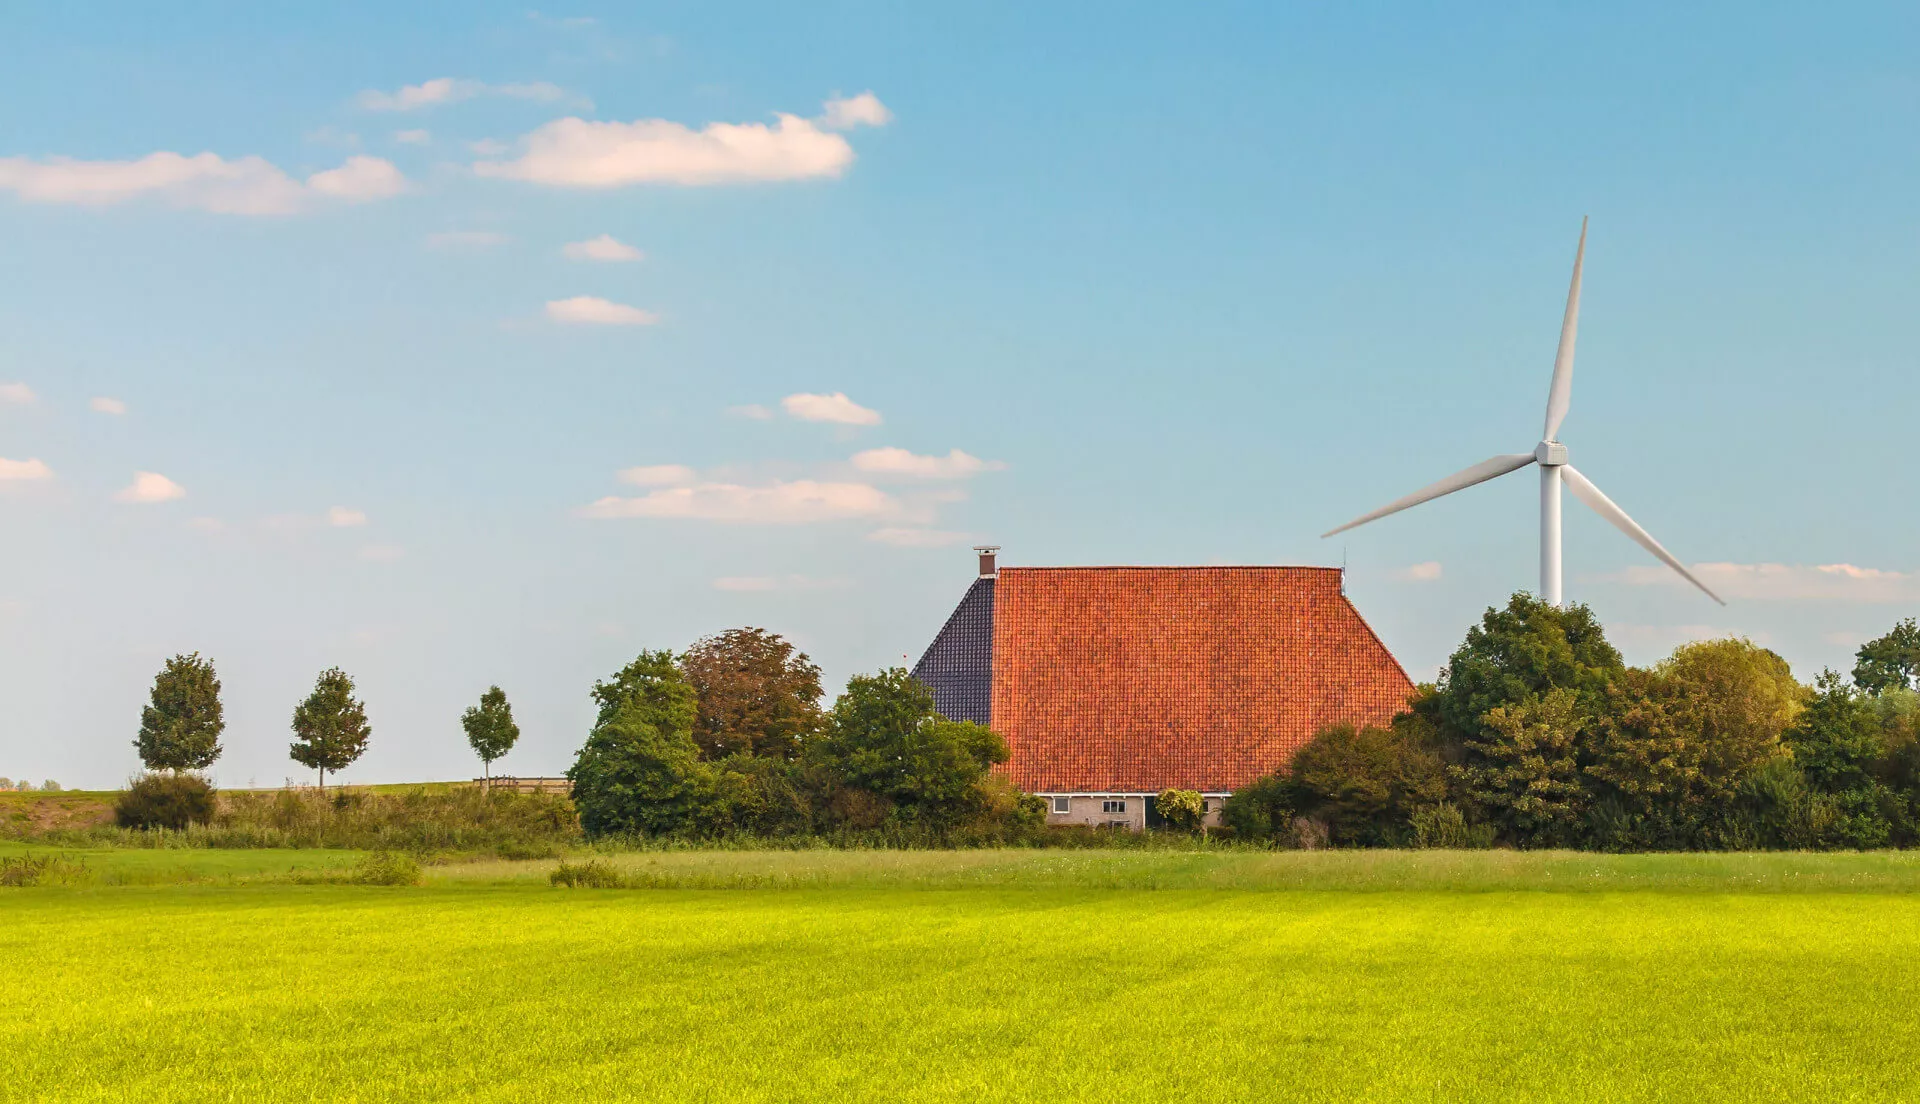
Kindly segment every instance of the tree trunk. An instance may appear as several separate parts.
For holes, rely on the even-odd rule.
[[[324,793],[325,783],[325,770],[323,766],[322,768],[318,768],[319,788]]]

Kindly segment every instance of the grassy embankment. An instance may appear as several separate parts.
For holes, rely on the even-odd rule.
[[[285,885],[288,851],[114,851],[86,855],[89,865],[199,877],[217,860],[233,884],[0,890],[0,1069],[10,1099],[277,1100],[1109,1100],[1116,1097],[1325,1100],[1911,1099],[1919,1094],[1920,862],[1910,855],[1591,856],[1559,853],[743,852],[636,853],[607,859],[650,885],[785,886],[785,890],[564,891],[544,884],[551,861],[430,866],[425,886],[393,889]]]

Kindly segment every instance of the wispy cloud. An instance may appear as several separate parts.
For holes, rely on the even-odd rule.
[[[397,143],[412,145],[423,145],[428,144],[432,141],[431,131],[424,129],[410,129],[394,132],[393,138]]]
[[[1743,637],[1763,646],[1770,642],[1770,635],[1764,632],[1744,633],[1730,628],[1705,624],[1660,625],[1629,623],[1612,623],[1605,626],[1607,634],[1616,644],[1646,650],[1668,651],[1690,642],[1738,637]]]
[[[606,496],[580,511],[588,518],[607,519],[648,517],[690,519],[743,524],[797,524],[884,516],[898,509],[893,498],[874,486],[858,483],[794,480],[755,486],[727,483],[708,483],[660,489],[638,497]]]
[[[362,527],[368,523],[368,516],[361,510],[338,506],[332,506],[327,513],[327,523],[334,527]]]
[[[710,123],[698,130],[664,119],[642,119],[627,123],[567,117],[547,123],[524,137],[522,156],[510,161],[485,161],[474,164],[476,174],[564,187],[605,188],[643,184],[712,185],[840,177],[856,158],[852,146],[837,129],[891,117],[871,92],[860,97],[829,102],[826,115],[817,120],[781,113],[774,123]]]
[[[16,405],[26,405],[35,402],[37,397],[35,392],[25,383],[13,382],[0,385],[0,403]]]
[[[315,199],[360,202],[389,197],[406,189],[406,179],[389,161],[364,155],[349,157],[340,167],[315,173],[299,182],[262,157],[248,156],[229,161],[211,152],[189,156],[161,150],[132,161],[88,161],[58,156],[39,159],[20,157],[0,158],[0,189],[12,191],[26,202],[94,206],[115,205],[142,198],[153,198],[177,208],[253,216],[290,214],[311,206]]]
[[[746,418],[752,420],[771,420],[775,413],[769,408],[760,404],[745,404],[726,408],[724,412],[727,416]]]
[[[36,458],[17,460],[0,458],[0,482],[15,482],[38,481],[52,478],[53,472],[44,462]]]
[[[606,233],[593,238],[563,245],[562,254],[569,259],[605,262],[630,262],[642,260],[644,255],[638,248],[619,241]]]
[[[1435,581],[1442,577],[1442,565],[1436,561],[1426,561],[1395,570],[1391,574],[1392,578],[1402,581],[1422,582]]]
[[[567,98],[565,90],[546,82],[491,84],[471,79],[441,77],[402,87],[393,91],[369,90],[361,92],[357,98],[358,105],[365,110],[383,112],[409,112],[456,103],[487,95],[551,103]]]
[[[802,420],[857,425],[876,425],[882,422],[881,413],[853,402],[845,393],[836,392],[831,394],[798,393],[790,395],[781,400],[781,407],[791,416]]]
[[[677,464],[664,464],[630,467],[619,472],[618,477],[622,482],[642,486],[670,486],[691,483],[697,478],[696,472],[689,466]]]
[[[127,404],[120,399],[104,396],[97,396],[89,400],[89,408],[94,412],[116,416],[126,414],[128,409]]]
[[[861,451],[850,459],[854,467],[863,472],[929,479],[962,479],[984,472],[1004,470],[1007,466],[1004,462],[982,460],[958,449],[953,449],[945,456],[915,454],[903,448],[886,447]]]
[[[130,504],[154,504],[186,497],[186,491],[179,484],[159,473],[142,471],[136,473],[133,482],[113,495],[114,501]]]
[[[869,90],[852,97],[831,99],[826,102],[819,122],[822,127],[833,130],[847,130],[862,126],[882,126],[893,120],[892,112]]]
[[[567,299],[547,302],[545,312],[548,319],[562,324],[576,324],[634,326],[654,325],[659,317],[651,311],[590,296],[579,296]]]
[[[1817,600],[1868,603],[1893,603],[1920,600],[1920,574],[1840,563],[1823,565],[1749,564],[1717,562],[1693,564],[1692,571],[1707,585],[1725,597],[1758,600]],[[1638,586],[1686,586],[1685,581],[1663,566],[1633,566],[1598,578]]]

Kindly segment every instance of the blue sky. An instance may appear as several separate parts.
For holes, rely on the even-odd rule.
[[[150,677],[168,653],[196,649],[217,660],[229,701],[224,784],[307,777],[286,759],[287,717],[321,668],[338,663],[360,680],[376,736],[348,781],[459,777],[473,772],[456,717],[492,681],[508,689],[526,735],[502,770],[558,774],[591,721],[587,687],[638,651],[749,623],[786,633],[823,664],[829,684],[920,652],[969,581],[973,541],[1004,544],[1007,564],[1350,563],[1349,593],[1415,677],[1429,678],[1482,608],[1536,582],[1536,480],[1519,474],[1323,542],[1319,532],[1489,454],[1530,449],[1538,431],[1579,218],[1593,217],[1572,413],[1562,431],[1580,468],[1731,600],[1717,608],[1569,498],[1567,595],[1591,603],[1638,663],[1702,634],[1750,634],[1812,676],[1920,605],[1920,532],[1907,445],[1920,398],[1913,303],[1920,292],[1920,11],[1909,5],[1536,6],[1525,12],[1424,6],[628,5],[531,11],[520,5],[332,4],[325,13],[191,4],[9,5],[0,19],[0,572],[0,775],[105,786],[138,767],[130,745]]]

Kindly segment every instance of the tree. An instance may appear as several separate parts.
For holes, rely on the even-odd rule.
[[[1577,690],[1562,686],[1509,705],[1500,705],[1485,714],[1483,732],[1466,741],[1467,761],[1450,769],[1471,797],[1509,838],[1534,844],[1553,845],[1567,843],[1586,810],[1586,794],[1578,754],[1585,726],[1592,722],[1590,714],[1582,708]]]
[[[812,756],[847,783],[889,799],[905,816],[947,821],[978,806],[982,798],[982,787],[993,765],[1007,761],[1009,751],[1000,735],[977,723],[948,721],[935,711],[931,690],[901,668],[891,668],[870,676],[854,676],[834,705],[823,736],[813,744]]]
[[[1894,827],[1890,813],[1898,808],[1898,798],[1877,776],[1887,750],[1879,720],[1870,699],[1842,681],[1836,672],[1827,670],[1816,681],[1815,692],[1786,738],[1795,762],[1821,805],[1831,807],[1831,825],[1822,831],[1826,844],[1862,848],[1884,846]]]
[[[1296,795],[1287,775],[1277,773],[1260,777],[1232,792],[1223,805],[1222,818],[1238,839],[1251,840],[1268,839],[1282,835],[1291,823],[1294,815]]]
[[[1189,832],[1200,829],[1205,817],[1205,804],[1203,796],[1197,790],[1167,789],[1160,792],[1155,799],[1155,811],[1171,830]]]
[[[1503,610],[1487,608],[1480,625],[1473,627],[1442,672],[1436,692],[1422,700],[1421,711],[1430,711],[1454,739],[1495,736],[1486,717],[1500,706],[1515,706],[1554,689],[1569,689],[1589,707],[1597,703],[1624,664],[1589,608],[1583,605],[1559,608],[1524,593],[1515,593]]]
[[[143,709],[139,733],[134,745],[149,770],[204,770],[217,760],[222,750],[218,740],[224,729],[219,680],[212,663],[195,653],[170,657],[154,680],[149,704]]]
[[[698,714],[692,734],[707,758],[717,760],[733,754],[790,759],[797,758],[805,741],[820,729],[820,669],[780,635],[748,626],[700,639],[680,658],[681,666],[698,697]]]
[[[469,707],[463,714],[461,722],[470,745],[483,762],[483,777],[490,778],[490,764],[510,751],[519,738],[520,731],[513,718],[510,704],[501,688],[495,685],[484,692],[477,706]]]
[[[1857,686],[1871,694],[1877,694],[1890,688],[1913,689],[1920,680],[1920,626],[1913,617],[1900,622],[1887,634],[1863,645],[1857,652],[1857,664],[1853,671],[1853,679]]]
[[[1447,797],[1446,768],[1437,753],[1411,739],[1404,727],[1358,727],[1344,723],[1322,730],[1296,753],[1289,778],[1301,813],[1326,822],[1330,841],[1339,844],[1398,845],[1404,842],[1413,812],[1439,803]]]
[[[1684,644],[1654,670],[1683,727],[1699,735],[1701,768],[1714,800],[1719,800],[1736,788],[1742,776],[1785,754],[1781,736],[1795,723],[1805,705],[1809,691],[1793,677],[1789,664],[1777,654],[1743,639],[1728,638]]]
[[[688,832],[701,826],[715,800],[716,770],[702,760],[690,733],[697,715],[696,695],[669,651],[646,651],[606,682],[596,683],[592,694],[601,707],[599,718],[568,773],[584,830],[593,835],[632,833],[655,835]]]
[[[323,790],[326,772],[344,770],[366,751],[371,732],[363,703],[353,697],[355,687],[351,678],[339,668],[331,668],[319,674],[312,694],[294,711],[292,725],[295,739],[290,746],[290,756],[295,762],[319,772],[319,785]]]

